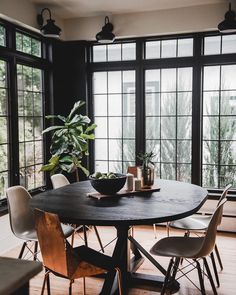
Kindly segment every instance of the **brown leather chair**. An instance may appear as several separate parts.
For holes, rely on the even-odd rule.
[[[199,277],[200,285],[200,290],[202,294],[206,294],[205,291],[204,281],[202,275],[202,271],[200,266],[199,259],[203,259],[204,264],[208,278],[209,278],[214,295],[217,295],[216,287],[215,286],[206,257],[211,254],[214,248],[215,244],[218,223],[222,215],[223,206],[227,200],[225,198],[219,205],[216,209],[214,213],[211,217],[205,236],[202,237],[176,236],[167,237],[160,240],[151,248],[150,252],[154,255],[167,257],[171,257],[163,286],[161,291],[161,295],[165,294],[166,288],[167,290],[167,285],[171,286],[171,284],[175,279],[177,272],[179,269],[180,260],[184,258],[193,260],[192,266],[195,262]],[[186,266],[180,271],[183,273],[183,270]]]
[[[70,295],[72,292],[72,284],[75,279],[105,273],[109,271],[117,270],[118,276],[120,294],[122,294],[121,279],[121,274],[119,269],[116,265],[111,257],[96,251],[84,245],[74,248],[67,242],[62,231],[58,215],[35,209],[36,224],[36,229],[41,250],[44,266],[46,271],[41,294],[44,294],[45,285],[47,280],[48,292],[50,293],[49,273],[52,273],[57,276],[70,280],[69,291]],[[85,291],[85,284],[84,286],[84,293]]]
[[[54,190],[55,189],[71,184],[70,183],[66,177],[62,174],[55,174],[51,176],[51,179]],[[90,227],[85,225],[83,226],[79,225],[74,225],[75,230],[75,234],[79,229],[83,228],[84,237],[85,245],[87,246],[88,244],[87,239],[87,235],[86,230],[89,229],[90,229]],[[98,230],[96,226],[93,226],[97,239],[103,253],[104,253],[104,248],[99,234]],[[72,244],[73,246],[73,243]]]
[[[8,202],[8,207],[10,223],[11,229],[14,235],[18,238],[24,240],[24,242],[20,252],[18,258],[21,259],[26,249],[32,254],[35,260],[37,259],[38,245],[37,235],[35,229],[34,213],[30,208],[29,204],[31,197],[29,193],[24,187],[17,185],[7,189],[6,194]],[[70,226],[66,225],[62,225],[64,235],[67,237],[71,236],[75,230]],[[34,250],[32,251],[28,245],[30,242],[34,242]]]

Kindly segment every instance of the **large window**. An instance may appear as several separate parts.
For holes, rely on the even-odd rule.
[[[103,172],[112,171],[122,172],[126,171],[128,165],[134,165],[135,161],[135,71],[111,71],[107,72],[95,72],[93,78],[93,90],[95,122],[98,126],[95,131],[96,140],[95,143],[95,170]]]
[[[93,90],[90,95],[94,105],[93,111],[95,121],[98,126],[96,132],[94,162],[94,170],[108,171],[110,170],[126,172],[127,165],[137,164],[137,153],[153,151],[156,155],[155,159],[156,175],[162,178],[191,182],[211,188],[221,188],[231,181],[236,188],[236,55],[236,34],[222,35],[215,33],[203,33],[201,34],[188,34],[181,36],[175,36],[139,39],[131,43],[127,41],[109,45],[92,45],[92,59],[91,68],[93,79]],[[134,93],[129,95],[132,112],[127,115],[126,106],[126,97],[123,78],[126,72],[136,77],[132,80]]]
[[[8,152],[9,148],[8,143],[9,142],[8,135],[8,109],[7,104],[8,100],[7,69],[7,65],[5,61],[1,60],[0,61],[0,160],[1,158],[0,165],[0,199],[4,197],[5,195],[5,191],[8,186],[9,182],[8,179],[9,175],[8,171],[9,163],[9,156]]]

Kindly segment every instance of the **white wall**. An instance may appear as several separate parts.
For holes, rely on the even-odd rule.
[[[110,19],[114,26],[114,33],[118,38],[156,35],[178,33],[183,32],[193,32],[211,30],[216,30],[219,22],[223,20],[225,12],[228,10],[228,2],[224,3],[219,3],[211,5],[205,5],[182,8],[156,11],[151,12],[135,13],[113,15]],[[86,18],[70,19],[64,21],[65,27],[65,40],[94,40],[97,32],[99,32],[104,24],[104,16]]]
[[[28,28],[36,31],[39,32],[38,27],[39,29],[37,22],[37,15],[42,11],[40,10],[46,6],[41,7],[37,7],[36,5],[32,3],[28,0],[0,0],[0,17],[9,21],[14,22]],[[62,38],[64,38],[64,25],[63,20],[62,20],[53,14],[53,9],[51,10],[52,14],[52,18],[56,20],[56,24],[63,30]],[[45,13],[45,17],[48,17],[47,13]]]

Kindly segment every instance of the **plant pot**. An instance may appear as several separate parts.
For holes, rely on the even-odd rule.
[[[154,182],[154,168],[150,167],[142,168],[144,167],[138,167],[137,171],[137,175],[138,179],[141,179],[141,188],[144,189],[149,189],[153,186]]]

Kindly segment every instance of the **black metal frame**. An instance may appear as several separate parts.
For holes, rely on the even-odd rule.
[[[89,84],[88,93],[88,102],[91,107],[89,115],[93,118],[93,113],[92,108],[93,104],[92,83],[92,73],[97,71],[132,70],[136,70],[136,153],[138,153],[145,150],[145,101],[144,94],[145,90],[144,85],[144,70],[149,69],[174,68],[183,67],[193,67],[192,110],[192,179],[192,183],[201,185],[202,181],[201,171],[202,167],[202,99],[200,99],[202,94],[202,67],[209,65],[217,65],[236,64],[236,54],[203,55],[204,37],[211,36],[222,36],[219,32],[211,31],[213,32],[172,35],[158,37],[118,39],[115,43],[130,42],[136,42],[136,60],[132,61],[97,62],[93,64],[92,57],[92,46],[98,44],[94,42],[90,42],[89,52],[88,77]],[[147,60],[143,59],[145,52],[145,41],[164,40],[172,39],[176,38],[194,38],[193,51],[193,57],[164,58]],[[90,169],[94,171],[94,157],[93,150],[92,148],[90,159],[91,164]]]
[[[50,58],[51,43],[40,35],[29,30],[16,25],[4,20],[0,19],[0,24],[5,27],[6,37],[6,47],[0,46],[0,58],[7,62],[8,72],[8,85],[9,90],[8,95],[8,112],[9,118],[8,127],[9,149],[9,184],[14,185],[19,184],[19,146],[15,143],[18,143],[18,114],[17,91],[17,79],[16,70],[17,64],[33,67],[43,70],[42,85],[44,90],[43,101],[43,117],[52,110],[50,100],[52,89],[51,79],[52,75],[52,61]],[[37,40],[42,41],[41,53],[42,57],[33,56],[16,50],[16,44],[15,35],[17,31]],[[48,155],[48,151],[44,144],[43,155],[45,160]],[[45,187],[41,187],[36,189],[32,190],[33,194],[45,189]],[[1,202],[4,207],[5,204],[5,199],[2,199]],[[46,143],[49,141],[46,137]],[[48,181],[46,178],[46,184]],[[44,126],[45,128],[45,121]]]

